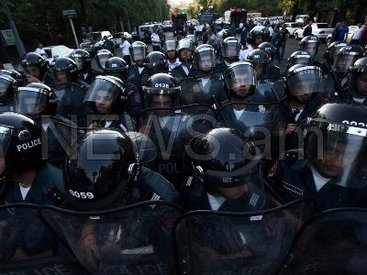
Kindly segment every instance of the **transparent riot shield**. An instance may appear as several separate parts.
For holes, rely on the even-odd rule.
[[[175,232],[179,273],[188,274],[276,274],[282,266],[297,230],[312,206],[312,201],[307,199],[301,199],[280,207],[261,212],[247,213],[232,213],[212,211],[194,211],[186,213],[179,221],[175,228]]]
[[[175,185],[181,181],[188,175],[184,163],[184,157],[185,147],[193,137],[205,132],[216,127],[216,120],[211,109],[204,105],[190,105],[175,108],[163,109],[146,109],[140,116],[138,122],[138,130],[146,136],[150,138],[155,145],[156,151],[156,157],[154,164],[151,168],[169,179]]]
[[[79,212],[63,210],[58,208],[50,207],[42,208],[42,216],[60,238],[64,239],[84,268],[91,274],[171,274],[175,267],[173,247],[173,224],[182,213],[180,209],[173,205],[160,201],[148,201],[117,209],[97,212]]]
[[[366,260],[367,254],[367,210],[359,208],[340,208],[326,211],[319,214],[311,221],[303,226],[298,235],[286,262],[283,267],[281,274],[344,274],[367,274],[367,264]]]
[[[283,77],[277,76],[276,77],[268,78],[261,79],[257,81],[256,85],[256,89],[255,94],[249,97],[249,101],[252,103],[262,104],[271,103],[278,103],[284,98],[285,94],[285,85]]]
[[[82,124],[85,120],[85,116],[87,115],[88,111],[87,105],[84,104],[84,100],[85,92],[79,85],[71,83],[66,84],[61,84],[53,86],[53,88],[55,91],[58,101],[56,113],[61,116],[73,120],[73,116],[78,116],[78,125],[86,126]]]
[[[61,244],[50,228],[46,225],[39,214],[39,205],[24,203],[12,204],[0,206],[0,274],[7,274],[87,274],[81,266]]]

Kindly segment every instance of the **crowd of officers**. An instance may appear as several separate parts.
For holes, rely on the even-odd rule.
[[[275,50],[264,27],[257,26],[249,32],[248,42],[252,49],[247,55],[245,61],[239,61],[240,45],[238,38],[232,36],[224,38],[218,53],[208,44],[197,45],[189,36],[178,41],[167,39],[161,51],[148,52],[147,45],[139,41],[133,42],[130,47],[131,66],[107,50],[101,50],[95,55],[99,71],[91,67],[91,57],[85,50],[77,49],[68,57],[57,58],[50,64],[38,53],[28,52],[21,61],[24,72],[3,69],[0,73],[0,133],[1,163],[0,204],[23,202],[54,205],[60,207],[85,211],[109,209],[145,200],[160,199],[179,205],[188,211],[201,209],[237,212],[258,211],[281,205],[299,198],[311,196],[315,199],[316,212],[337,207],[363,207],[367,205],[366,185],[367,181],[367,110],[365,106],[367,95],[367,59],[364,48],[338,41],[328,47],[323,60],[315,59],[321,41],[315,36],[305,36],[300,43],[300,48],[289,56],[287,70],[283,72],[273,64]],[[169,122],[177,115],[183,119],[191,114],[184,108],[195,105],[198,115],[215,118],[209,124],[201,117],[198,121],[200,131],[191,134],[174,161],[182,167],[180,176],[175,176],[175,171],[165,174],[158,169],[156,163],[163,159],[170,161],[172,156],[163,154],[159,142],[178,137],[174,124]],[[145,125],[147,110],[156,115],[161,128],[169,132],[148,136],[157,150],[154,159],[145,163],[140,148],[149,123]],[[268,118],[258,124],[270,132],[270,137],[254,133],[246,123],[248,113]],[[284,148],[278,146],[280,139],[286,140]],[[263,149],[270,144],[270,157]],[[269,91],[262,91],[262,86],[270,87]]]

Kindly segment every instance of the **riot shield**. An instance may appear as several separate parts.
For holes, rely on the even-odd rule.
[[[276,76],[274,77],[257,80],[255,94],[249,97],[249,102],[259,104],[274,103],[278,103],[284,98],[285,94],[285,84],[282,76]]]
[[[216,127],[216,121],[213,113],[210,108],[204,105],[192,105],[166,109],[146,109],[140,116],[138,122],[138,130],[152,140],[155,145],[157,152],[156,158],[154,162],[154,166],[150,168],[163,175],[175,185],[181,181],[187,176],[187,172],[183,162],[185,147],[193,137],[205,132]]]
[[[84,121],[86,116],[88,112],[87,104],[84,104],[84,99],[85,93],[83,89],[79,85],[71,83],[67,84],[61,84],[53,86],[57,97],[58,102],[56,112],[59,115],[69,119],[73,121],[73,116],[78,116],[78,125],[81,125],[81,121]]]
[[[90,274],[171,274],[175,267],[173,248],[173,224],[181,214],[181,210],[175,206],[161,201],[148,201],[112,210],[96,212],[81,212],[69,211],[53,207],[42,208],[41,213],[46,222],[52,227],[56,234],[67,241],[68,245],[72,250],[81,264]]]
[[[216,101],[221,102],[227,98],[225,93],[223,81],[214,73],[207,75],[211,78],[206,82],[199,77],[185,79],[179,82],[179,84],[181,87],[180,101],[182,105],[199,104],[205,104],[209,106],[213,105]]]
[[[301,199],[280,207],[261,212],[245,213],[233,213],[210,211],[190,211],[180,218],[175,228],[178,266],[180,274],[229,274],[276,274],[282,265],[290,247],[297,229],[312,206],[312,201],[308,199]]]
[[[297,237],[292,249],[282,270],[281,274],[344,274],[367,274],[367,264],[366,260],[367,254],[367,210],[359,208],[340,208],[326,211],[319,214],[311,221],[302,227]]]
[[[67,255],[66,250],[61,254],[61,245],[57,238],[41,218],[38,205],[24,203],[12,204],[0,206],[0,274],[51,274],[49,272],[56,274],[85,274],[85,272],[73,258]]]

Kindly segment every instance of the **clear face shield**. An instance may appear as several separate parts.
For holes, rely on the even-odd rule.
[[[30,87],[20,87],[15,95],[15,111],[22,114],[27,115],[36,116],[41,115],[44,110],[45,110],[47,103],[47,95],[43,93],[39,92],[39,90],[38,89],[34,89]]]
[[[13,133],[13,129],[3,125],[0,125],[0,176],[3,176],[6,169],[6,165],[5,158],[7,151],[9,149],[10,139],[11,141],[11,136]]]
[[[313,58],[316,56],[318,49],[319,46],[318,43],[314,42],[312,43],[304,43],[302,47],[302,51],[303,50],[309,53],[312,59]]]
[[[310,139],[307,146],[308,150],[315,150],[312,155],[311,165],[324,177],[333,179],[333,183],[344,187],[355,188],[361,188],[366,186],[367,180],[367,162],[365,161],[366,149],[366,138],[367,130],[364,128],[339,124],[339,125],[329,125],[329,131],[324,131],[322,137],[314,135],[314,137]],[[338,130],[334,132],[332,129]]]
[[[97,112],[104,114],[112,112],[118,110],[115,110],[116,104],[117,106],[118,97],[121,96],[121,92],[120,88],[113,83],[112,82],[100,79],[96,79],[89,88],[84,100],[86,102],[94,103],[93,104]]]
[[[215,67],[216,63],[215,55],[214,50],[207,50],[203,51],[200,51],[196,53],[197,55],[197,65],[198,69],[205,72],[209,72]]]
[[[303,67],[298,70],[298,73],[297,70],[291,76],[287,78],[287,84],[290,94],[296,97],[303,102],[307,102],[311,98],[312,94],[317,94],[323,92],[322,75],[321,70],[307,69],[307,67]]]
[[[239,95],[244,96],[248,95],[254,88],[256,84],[256,79],[255,75],[256,73],[253,67],[251,66],[235,66],[230,70],[225,71],[224,76],[226,85],[228,90],[234,91],[235,93]]]
[[[357,97],[367,97],[367,72],[351,72],[349,83],[349,88],[353,95]]]
[[[0,77],[0,102],[4,102],[8,100],[12,99],[12,83],[9,81],[2,77]]]
[[[143,61],[145,58],[147,53],[146,52],[145,48],[143,47],[133,47],[132,50],[132,60],[135,62]]]
[[[75,57],[74,60],[77,66],[78,70],[78,71],[82,71],[84,70],[86,66],[86,62],[84,58],[80,57]]]
[[[238,58],[240,50],[240,46],[239,42],[235,41],[231,41],[226,43],[225,43],[223,47],[223,57],[227,58],[231,60]]]
[[[335,72],[340,73],[347,73],[349,68],[350,67],[351,67],[358,58],[359,57],[355,54],[337,54],[334,60],[334,62],[333,67]]]

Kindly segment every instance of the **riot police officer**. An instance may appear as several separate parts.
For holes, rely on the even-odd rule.
[[[14,98],[14,94],[18,87],[17,85],[17,81],[12,77],[4,74],[0,74],[0,112],[9,111],[13,111]]]
[[[96,128],[114,128],[123,131],[131,131],[135,130],[135,124],[130,116],[123,110],[128,97],[128,95],[123,83],[119,78],[112,76],[97,76],[96,80],[91,85],[85,97],[84,101],[88,103],[94,115],[91,127]]]
[[[318,65],[320,64],[314,64],[317,53],[319,48],[320,42],[319,38],[317,36],[311,35],[306,35],[299,43],[300,47],[300,51],[301,50],[308,52],[310,54],[312,62],[314,65]]]
[[[202,44],[195,49],[194,56],[194,66],[198,74],[194,81],[191,82],[191,86],[183,93],[181,98],[183,104],[199,103],[204,104],[212,105],[216,101],[220,102],[224,101],[226,97],[223,84],[220,78],[220,74],[216,73],[215,68],[216,64],[216,60],[215,51],[213,47],[207,44]]]
[[[158,174],[144,167],[139,163],[130,138],[126,135],[118,131],[107,129],[100,129],[100,130],[88,132],[78,143],[76,152],[67,162],[65,173],[66,182],[65,187],[72,206],[82,210],[101,209],[108,209],[145,200],[154,200],[159,199],[168,201],[174,203],[180,203],[180,197],[178,193],[168,181]]]
[[[311,65],[311,57],[309,53],[305,51],[303,51],[297,50],[291,54],[287,61],[287,69],[291,68],[294,65],[298,64]]]
[[[105,68],[105,64],[108,58],[109,58],[114,56],[112,52],[106,49],[102,49],[97,52],[95,57],[97,62],[97,64],[100,70],[103,72],[104,68]]]
[[[170,72],[175,68],[181,64],[177,56],[176,46],[177,48],[176,41],[172,40],[168,40],[164,42],[163,47],[163,52],[167,58],[168,64],[168,72]]]
[[[15,111],[31,118],[38,124],[41,125],[46,134],[43,138],[43,158],[48,160],[49,163],[61,168],[63,165],[67,154],[70,150],[70,145],[73,141],[72,138],[77,138],[78,132],[75,132],[75,136],[72,136],[72,131],[76,129],[76,124],[69,120],[57,114],[58,99],[54,91],[49,87],[41,83],[31,83],[24,87],[20,87],[15,94]]]
[[[167,73],[168,71],[168,64],[167,57],[162,52],[158,51],[153,51],[147,55],[144,61],[145,71],[143,72],[141,80],[142,80],[141,84],[144,86],[147,80],[153,75],[157,73]]]
[[[192,139],[186,150],[186,154],[194,172],[194,176],[187,179],[182,189],[183,196],[185,205],[188,210],[196,210],[200,209],[207,210],[238,212],[256,211],[266,208],[268,204],[267,198],[263,191],[263,180],[260,168],[262,154],[258,148],[238,130],[227,128],[217,128]]]
[[[42,157],[42,130],[40,125],[36,123],[31,119],[21,114],[10,112],[0,113],[1,143],[1,166],[0,173],[3,180],[7,184],[4,195],[6,203],[27,202],[39,204],[46,204],[59,205],[63,204],[65,199],[64,192],[64,184],[61,170],[45,162]]]
[[[256,26],[252,28],[248,34],[247,41],[248,45],[246,49],[241,50],[239,56],[239,60],[244,61],[246,60],[249,53],[253,50],[258,48],[261,43],[268,40],[269,34],[269,33],[268,29],[264,26]]]
[[[61,57],[56,60],[52,70],[53,70],[54,77],[56,84],[68,84],[72,83],[77,85],[81,87],[84,91],[88,89],[88,84],[78,79],[78,68],[76,64],[71,58],[65,57]]]
[[[142,104],[141,93],[140,91],[141,87],[138,87],[131,83],[128,78],[129,76],[129,67],[126,63],[125,60],[120,57],[110,57],[106,62],[104,72],[106,75],[110,75],[118,78],[123,81],[124,85],[125,92],[128,96],[127,101],[125,105],[125,111],[129,113],[132,116],[136,117],[142,109]]]
[[[250,63],[254,66],[256,73],[256,79],[260,79],[277,75],[277,73],[273,70],[271,70],[270,62],[271,62],[270,58],[267,53],[262,50],[258,49],[257,49],[250,51],[246,59],[246,61]]]
[[[53,78],[48,74],[48,61],[42,56],[34,52],[29,52],[22,57],[21,61],[21,65],[27,74],[27,82],[41,82],[49,86],[53,86],[54,82]]]
[[[222,74],[225,70],[227,68],[233,63],[238,61],[239,59],[240,45],[241,47],[239,40],[235,37],[231,36],[224,39],[221,45],[221,57],[223,58],[223,62],[217,65],[216,72],[220,73]]]
[[[288,202],[304,196],[311,196],[315,198],[317,212],[328,209],[340,207],[349,207],[366,206],[366,163],[365,159],[366,149],[366,129],[365,119],[367,112],[365,106],[345,103],[328,103],[319,108],[312,118],[307,121],[304,144],[304,158],[302,154],[297,158],[288,158],[278,161],[269,174],[268,181],[284,201]]]
[[[130,51],[130,56],[134,64],[130,66],[129,75],[128,77],[129,81],[139,88],[141,92],[142,82],[142,76],[145,71],[144,62],[145,59],[148,53],[148,49],[146,44],[140,41],[136,41],[131,44],[131,45],[129,49]]]
[[[349,96],[353,98],[354,102],[359,103],[366,104],[367,92],[367,57],[362,57],[364,58],[357,59],[352,66],[351,66],[349,70],[350,74],[349,81],[349,87],[348,92],[349,90]]]
[[[144,108],[169,108],[180,105],[180,101],[179,97],[181,92],[181,87],[177,83],[175,79],[170,75],[166,73],[157,73],[150,77],[146,83],[143,87],[144,103]]]
[[[275,46],[270,42],[264,41],[266,42],[262,42],[258,47],[260,49],[266,52],[269,56],[271,60],[271,62],[273,62],[275,58],[276,52],[277,50]]]
[[[74,60],[78,68],[78,75],[80,80],[88,84],[92,84],[91,83],[95,78],[98,74],[98,73],[91,68],[91,57],[89,53],[85,50],[81,49],[76,49],[70,54],[70,58]]]
[[[194,76],[197,74],[195,69],[193,65],[193,55],[196,47],[194,41],[193,43],[192,39],[187,38],[183,38],[185,39],[181,39],[178,43],[177,50],[179,60],[182,64],[176,67],[176,68],[172,70],[172,75],[177,79],[175,80],[180,81],[185,78]]]

